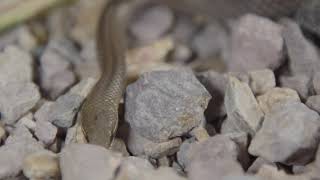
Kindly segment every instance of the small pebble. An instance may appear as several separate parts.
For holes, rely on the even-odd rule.
[[[42,151],[28,155],[24,160],[23,165],[23,172],[25,176],[32,180],[49,179],[58,179],[59,176],[60,178],[60,172],[58,159],[57,155],[51,152],[47,151]]]

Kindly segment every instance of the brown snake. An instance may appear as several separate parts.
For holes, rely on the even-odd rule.
[[[99,24],[97,38],[97,44],[98,58],[103,72],[100,79],[86,100],[80,111],[82,127],[89,142],[95,144],[104,146],[108,148],[111,144],[117,130],[118,118],[118,106],[123,94],[125,79],[125,31],[124,24],[119,15],[120,2],[116,0],[109,0],[102,14]],[[218,18],[235,17],[248,12],[251,12],[266,16],[273,17],[288,15],[294,12],[301,4],[305,0],[178,0],[154,0],[152,1],[164,3],[179,10],[194,13],[200,12],[209,18]]]

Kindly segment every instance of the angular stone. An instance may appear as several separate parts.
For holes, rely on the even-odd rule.
[[[191,44],[193,48],[197,53],[200,58],[208,58],[212,56],[216,56],[221,54],[223,49],[227,47],[228,39],[229,41],[226,30],[223,28],[221,24],[216,23],[214,24],[210,24],[206,26],[203,30],[199,32],[195,35]]]
[[[7,139],[4,145],[0,147],[0,179],[4,179],[17,176],[21,172],[23,165],[23,161],[25,157],[32,153],[38,152],[39,151],[43,151],[43,149],[42,145],[35,140],[32,136],[32,135],[28,130],[28,129],[22,126],[17,128],[12,132],[12,133]]]
[[[125,158],[121,163],[119,170],[115,179],[116,180],[126,180],[124,179],[130,180],[134,180],[142,178],[142,174],[146,174],[147,172],[155,170],[154,169],[154,168],[150,163],[148,160],[132,156]]]
[[[59,127],[66,128],[70,127],[73,125],[75,116],[80,106],[90,91],[93,86],[94,86],[95,82],[96,81],[91,78],[80,81],[76,86],[75,86],[67,93],[62,96],[61,96],[54,102],[48,102],[41,106],[41,107],[35,114],[35,119],[38,121],[48,121]]]
[[[149,143],[144,146],[144,150],[146,155],[151,157],[154,158],[160,158],[166,156],[172,155],[177,152],[182,142],[181,138],[174,138],[176,139],[169,140],[169,141],[156,144],[154,143]]]
[[[313,77],[312,83],[313,87],[314,90],[317,95],[320,95],[320,72],[316,72]]]
[[[228,85],[225,96],[225,100],[224,102],[228,116],[239,128],[253,136],[258,129],[259,129],[264,116],[251,90],[248,85],[248,84],[240,82],[239,80],[231,76],[229,78]]]
[[[203,113],[211,97],[209,93],[205,89],[190,70],[177,70],[173,71],[162,71],[147,73],[142,76],[138,81],[128,86],[126,92],[126,96],[125,109],[126,107],[125,117],[126,121],[130,123],[131,128],[142,136],[154,142],[164,142],[171,138],[181,136],[186,134],[193,128],[199,125],[204,119]]]
[[[273,163],[264,159],[260,157],[259,157],[251,164],[252,165],[248,168],[247,173],[252,174],[256,174],[262,166],[267,165],[271,166],[276,167],[276,163]]]
[[[263,94],[276,86],[275,76],[273,72],[274,71],[272,71],[268,69],[265,69],[263,70],[250,71],[249,73],[250,83],[250,87],[254,94]]]
[[[11,125],[13,124],[26,113],[33,108],[40,99],[40,93],[38,88],[34,83],[28,82],[11,82],[13,83],[1,84],[0,85],[0,111],[2,116],[1,119],[5,124],[9,124]]]
[[[308,96],[309,96],[311,87],[310,76],[308,76],[304,74],[301,74],[293,76],[290,77],[286,76],[282,76],[280,77],[280,81],[281,87],[287,87],[297,91],[301,98],[305,100]]]
[[[319,37],[320,37],[320,22],[319,17],[320,11],[320,4],[318,0],[311,0],[307,1],[301,6],[296,14],[296,21],[304,28],[314,33]]]
[[[31,82],[33,79],[33,60],[30,54],[27,52],[15,46],[7,46],[4,50],[4,51],[0,53],[0,83],[17,82]]]
[[[52,125],[52,123],[47,121],[37,121],[36,123],[35,134],[36,136],[39,140],[40,141],[47,145],[50,145],[55,141],[58,130],[56,126]]]
[[[90,179],[99,180],[113,180],[114,176],[117,169],[121,163],[121,157],[118,153],[114,153],[102,147],[94,145],[82,144],[72,144],[65,147],[62,151],[60,155],[60,167],[61,171],[62,179],[67,180],[75,180],[73,179],[82,180],[86,180]]]
[[[320,67],[320,59],[316,46],[306,39],[303,34],[302,31],[297,23],[289,19],[284,19],[283,18],[282,23],[284,25],[283,34],[285,41],[286,47],[288,51],[289,59],[289,67],[291,71],[294,75],[297,74],[304,74],[308,76],[312,76],[313,74],[314,73],[318,71]]]
[[[161,37],[162,36],[171,28],[174,18],[172,11],[167,7],[165,6],[153,6],[143,11],[139,11],[137,15],[133,18],[129,26],[129,30],[134,36],[136,38],[140,41],[144,43],[153,41]]]
[[[188,165],[190,161],[192,154],[192,152],[190,151],[195,140],[191,139],[188,139],[186,140],[182,143],[178,152],[177,153],[177,160],[180,166],[185,169]]]
[[[278,24],[277,24],[266,18],[258,16],[252,14],[248,14],[241,17],[237,23],[232,27],[231,50],[231,58],[228,62],[228,69],[231,71],[243,71],[260,69],[269,68],[273,70],[279,67],[283,62],[283,48],[282,27]]]
[[[310,96],[307,100],[306,105],[311,109],[318,112],[319,114],[320,112],[320,95],[315,95],[317,96]]]
[[[30,179],[56,179],[60,177],[60,171],[59,167],[58,156],[55,154],[49,151],[42,151],[28,155],[24,160],[23,163],[23,171],[24,175]]]
[[[237,162],[238,152],[238,147],[233,141],[228,138],[224,136],[217,135],[208,139],[208,140],[200,143],[196,146],[191,149],[192,156],[190,163],[187,168],[188,170],[189,179],[192,180],[200,179],[203,180],[211,180],[213,177],[217,179],[221,179],[226,176],[233,175],[242,175],[243,171],[241,165]]]
[[[278,103],[284,103],[288,101],[295,101],[300,102],[300,99],[298,93],[294,90],[287,88],[281,88],[278,87],[271,89],[264,94],[260,96],[257,97],[258,102],[261,108],[264,113],[269,113],[274,106]]]
[[[65,44],[60,43],[60,46],[54,45],[59,42],[53,42],[56,40],[51,40],[51,41],[44,51],[44,52],[40,59],[40,84],[42,88],[46,91],[51,99],[55,99],[56,98],[63,93],[74,83],[76,79],[75,74],[71,70],[71,64],[68,60],[64,53],[59,50],[65,48]]]
[[[16,124],[16,126],[24,126],[26,127],[33,132],[35,131],[36,126],[36,122],[34,122],[33,117],[34,117],[32,113],[29,113],[27,114],[20,119],[18,121]]]
[[[320,119],[319,115],[300,102],[288,101],[287,103],[274,105],[270,112],[266,114],[264,122],[261,128],[253,139],[249,147],[250,154],[261,157],[271,162],[280,162],[289,165],[303,165],[310,162],[313,158],[320,139]]]

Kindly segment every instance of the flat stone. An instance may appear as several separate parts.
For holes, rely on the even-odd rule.
[[[36,123],[35,134],[36,136],[39,140],[40,141],[47,145],[50,145],[55,141],[58,130],[56,126],[52,125],[52,123],[48,121],[37,121]]]
[[[73,125],[75,116],[77,112],[85,98],[89,93],[91,89],[94,85],[95,84],[95,80],[91,78],[87,79],[85,79],[81,81],[75,86],[70,89],[67,93],[61,96],[54,102],[48,102],[41,106],[41,107],[35,114],[35,119],[38,121],[46,121],[51,122],[58,127],[67,128],[71,127]]]
[[[24,175],[30,179],[56,179],[60,177],[60,173],[58,157],[57,155],[49,151],[42,151],[28,155],[24,160],[23,163],[23,171]]]
[[[309,0],[300,7],[296,15],[296,21],[304,28],[314,33],[319,37],[320,37],[320,22],[319,18],[320,10],[319,12],[320,6],[320,5],[319,1],[315,0]]]
[[[221,135],[217,135],[210,138],[206,141],[200,143],[196,146],[191,149],[192,153],[190,164],[187,166],[189,178],[191,180],[201,179],[204,180],[211,180],[213,176],[218,179],[221,179],[226,176],[233,175],[242,175],[243,171],[241,165],[237,162],[238,152],[238,147],[233,141],[226,137]]]
[[[34,62],[31,56],[27,51],[23,50],[22,49],[15,46],[7,46],[0,54],[0,83],[17,82],[32,82],[33,78],[33,64]]]
[[[60,49],[66,49],[65,44],[59,42],[60,47],[56,45],[58,42],[54,39],[49,42],[49,43],[40,59],[40,84],[42,88],[46,91],[51,99],[55,99],[63,93],[75,83],[76,78],[74,74],[71,69],[71,64],[65,55]]]
[[[318,112],[319,114],[320,112],[320,96],[318,95],[314,96],[312,96],[308,97],[306,104],[309,108],[313,110]]]
[[[4,179],[12,177],[16,177],[19,173],[20,174],[23,166],[23,162],[24,158],[28,156],[29,154],[34,153],[39,151],[43,151],[43,146],[39,143],[33,138],[31,133],[29,132],[27,128],[21,126],[21,127],[16,128],[7,139],[5,143],[5,145],[0,146],[0,179]]]
[[[190,70],[177,70],[173,71],[162,71],[146,73],[136,82],[128,86],[126,92],[126,97],[125,106],[126,110],[125,115],[125,120],[130,123],[131,128],[142,136],[154,142],[164,142],[172,138],[181,136],[186,134],[193,128],[199,125],[204,119],[204,115],[203,113],[211,97],[209,93],[205,89]]]
[[[274,106],[278,103],[284,103],[288,101],[295,101],[300,102],[300,99],[298,94],[296,91],[289,88],[281,88],[277,87],[267,91],[266,93],[262,95],[257,97],[258,102],[261,108],[264,113],[269,113]]]
[[[265,70],[259,70],[251,71],[247,74],[249,74],[250,82],[250,87],[254,94],[263,94],[269,90],[275,87],[276,85],[275,75],[274,75],[273,71],[272,71],[268,69],[263,69]]]
[[[62,179],[67,180],[75,180],[73,179],[82,180],[94,179],[97,180],[113,180],[114,176],[117,169],[121,163],[121,157],[118,153],[114,153],[104,148],[99,146],[86,144],[70,144],[63,149],[60,155],[60,167],[61,171]]]
[[[228,62],[228,69],[231,71],[244,71],[262,69],[269,68],[273,70],[279,67],[283,62],[283,46],[284,42],[282,36],[282,28],[281,26],[266,18],[258,16],[252,14],[248,14],[241,17],[237,23],[232,27],[231,48],[231,58]]]
[[[300,102],[288,101],[287,103],[274,105],[270,112],[266,114],[264,122],[261,128],[253,139],[249,147],[250,154],[261,157],[271,162],[280,162],[289,165],[303,165],[310,162],[313,158],[320,139],[320,118],[318,114]]]
[[[0,85],[0,111],[2,116],[1,119],[5,124],[9,124],[11,125],[13,124],[26,113],[33,108],[40,99],[40,93],[38,88],[34,83],[28,82],[11,82],[13,83],[1,84]]]
[[[309,96],[311,87],[310,76],[303,74],[298,74],[300,75],[290,76],[281,76],[280,79],[280,83],[281,87],[287,87],[297,91],[300,97],[304,100]]]
[[[229,40],[227,34],[226,29],[223,28],[221,24],[215,23],[213,23],[208,25],[202,30],[195,35],[191,44],[191,45],[200,58],[208,58],[212,56],[222,55],[221,54],[223,50],[223,49],[227,47],[227,44]]]
[[[313,77],[312,83],[313,87],[314,90],[317,95],[320,95],[320,72],[316,72]]]
[[[210,122],[215,120],[216,118],[225,116],[226,112],[224,104],[224,98],[227,86],[228,81],[226,76],[220,73],[213,71],[209,71],[198,74],[197,77],[199,80],[205,87],[212,97],[212,98],[209,102],[207,110],[205,111],[206,119],[206,120]]]
[[[306,39],[303,34],[302,31],[297,23],[289,19],[282,19],[282,24],[284,25],[283,34],[285,41],[286,47],[288,52],[289,60],[289,67],[292,73],[295,74],[305,74],[309,76],[313,76],[313,73],[317,72],[320,67],[320,57],[317,50],[316,46]]]
[[[135,15],[130,24],[129,27],[130,32],[133,34],[136,39],[144,43],[153,41],[159,38],[165,34],[171,27],[173,23],[174,17],[173,13],[172,12],[168,7],[164,6],[154,6],[141,11],[140,11]]]
[[[251,90],[248,85],[248,84],[240,82],[239,80],[231,76],[229,76],[228,86],[226,90],[225,99],[224,103],[226,108],[227,114],[229,119],[233,121],[233,123],[245,132],[249,133],[250,135],[254,136],[255,132],[259,129],[263,119],[264,115],[257,102]]]

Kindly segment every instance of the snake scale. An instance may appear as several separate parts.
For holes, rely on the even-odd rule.
[[[119,14],[120,4],[125,0],[120,1],[114,0],[109,0],[102,14],[98,25],[97,42],[97,52],[102,71],[103,72],[100,79],[95,86],[84,103],[80,111],[81,115],[81,121],[83,130],[89,142],[90,143],[100,145],[109,148],[116,133],[118,122],[118,106],[123,94],[125,79],[125,53],[126,47],[124,22]],[[221,18],[236,17],[245,13],[251,12],[266,16],[275,18],[281,16],[290,15],[299,7],[304,0],[196,0],[149,0],[159,3],[164,3],[176,9],[192,13],[201,13],[210,19]]]

